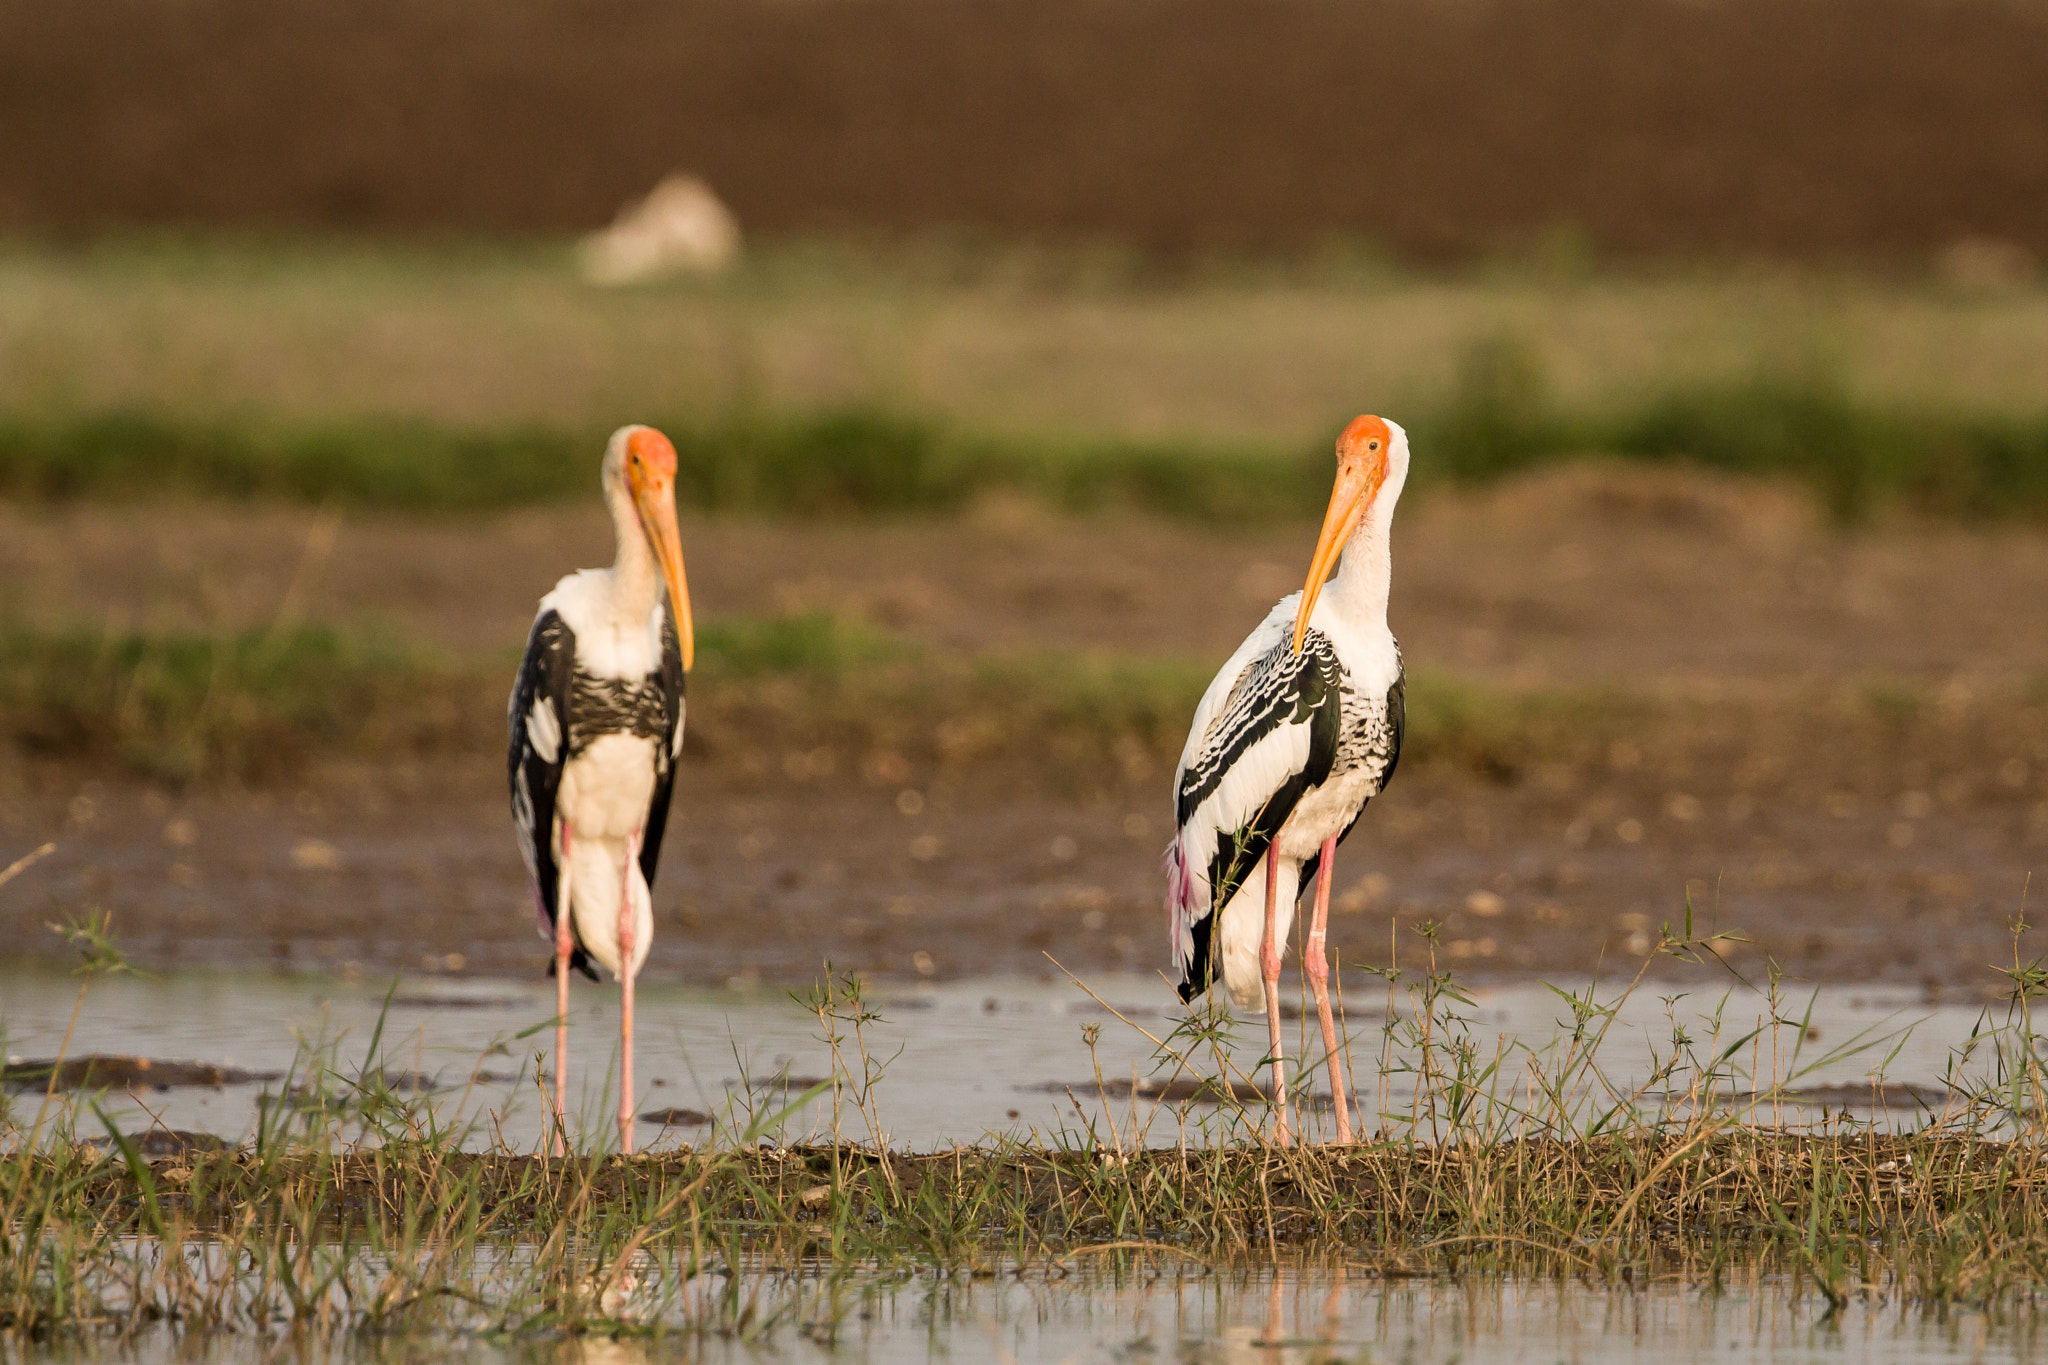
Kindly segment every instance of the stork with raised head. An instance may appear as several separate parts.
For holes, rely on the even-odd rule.
[[[1401,426],[1375,416],[1360,416],[1338,438],[1336,481],[1303,592],[1283,598],[1223,666],[1201,699],[1176,775],[1177,831],[1167,851],[1169,934],[1183,1002],[1209,989],[1218,970],[1239,1008],[1265,999],[1279,1142],[1289,1141],[1278,990],[1281,955],[1298,899],[1313,875],[1317,893],[1303,960],[1319,1014],[1340,1142],[1351,1141],[1347,1091],[1327,990],[1327,918],[1335,849],[1395,771],[1404,727],[1404,675],[1400,649],[1388,626],[1391,519],[1409,467],[1408,441]]]
[[[693,661],[693,631],[674,503],[676,452],[666,436],[647,426],[627,426],[612,434],[602,465],[602,485],[615,527],[618,554],[612,567],[570,573],[543,598],[510,699],[508,772],[517,837],[533,882],[542,935],[551,941],[557,991],[554,1147],[563,1151],[566,1131],[568,986],[572,967],[597,981],[593,960],[612,974],[621,989],[620,1149],[633,1150],[634,980],[648,953],[653,928],[651,898],[684,730],[684,678]]]

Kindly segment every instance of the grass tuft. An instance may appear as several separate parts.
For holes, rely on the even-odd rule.
[[[272,784],[296,779],[317,761],[481,758],[502,752],[504,700],[519,659],[515,650],[460,656],[402,639],[306,626],[234,635],[0,628],[0,746],[25,758],[88,763],[170,783]],[[1055,651],[967,656],[920,645],[859,622],[810,613],[785,617],[711,619],[700,626],[686,742],[694,763],[827,748],[854,758],[839,771],[910,764],[919,772],[957,775],[981,766],[1076,789],[1126,785],[1155,788],[1170,773],[1214,664],[1207,660]],[[1896,769],[1866,760],[1874,752],[1946,773],[1962,762],[2039,752],[2048,693],[2023,688],[1998,707],[1946,708],[1901,682],[1753,699],[1696,700],[1603,688],[1507,689],[1425,670],[1410,677],[1403,769],[1437,764],[1506,784],[1558,767],[1605,781],[1619,752],[1670,780],[1783,794],[1793,776],[1776,756],[1801,745],[1811,725],[1827,726],[1829,764],[1800,779],[1889,799]]]
[[[1412,417],[1416,482],[1481,482],[1584,456],[1686,462],[1727,472],[1799,480],[1844,521],[1893,505],[1962,518],[2048,514],[2048,414],[2026,418],[1889,410],[1856,402],[1830,385],[1765,378],[1748,384],[1673,390],[1617,408],[1570,410],[1550,404],[1539,372],[1512,344],[1476,347],[1451,400]],[[719,424],[663,423],[678,447],[678,501],[704,511],[815,518],[952,512],[994,489],[1020,492],[1072,513],[1124,507],[1208,523],[1314,518],[1329,495],[1330,449],[989,437],[887,410],[856,408],[812,414],[746,416]],[[34,499],[203,495],[459,513],[592,496],[595,459],[606,433],[532,426],[497,429],[450,427],[423,420],[365,419],[311,425],[207,423],[131,412],[66,419],[0,418],[0,496]]]
[[[708,428],[685,422],[660,423],[678,451],[677,495],[681,505],[708,511],[810,517],[955,511],[984,490],[1012,487],[1075,511],[1123,504],[1191,518],[1292,516],[1313,502],[1325,462],[1290,461],[1263,450],[1224,451],[1126,442],[1033,444],[957,435],[932,420],[874,410],[852,410],[776,418],[751,416]],[[139,411],[65,420],[0,419],[0,495],[29,499],[192,495],[286,500],[455,514],[591,496],[605,432],[523,427],[496,430],[446,427],[420,420],[368,419],[304,426],[183,422]]]
[[[1765,375],[1744,383],[1674,389],[1606,410],[1565,410],[1549,401],[1541,369],[1528,349],[1499,338],[1472,347],[1452,400],[1417,424],[1417,443],[1455,479],[1484,481],[1580,455],[1595,454],[1647,461],[1681,461],[1734,474],[1788,478],[1806,484],[1839,520],[1855,522],[1887,504],[1961,517],[2038,516],[2048,509],[2048,414],[2027,418],[1964,415],[1931,410],[1890,410],[1856,401],[1830,382]]]
[[[479,699],[461,670],[420,649],[305,625],[282,632],[216,636],[177,632],[154,634],[12,630],[0,636],[0,730],[29,756],[87,760],[173,781],[215,778],[260,782],[286,777],[317,755],[402,752],[423,755],[471,745],[476,732],[467,714]]]

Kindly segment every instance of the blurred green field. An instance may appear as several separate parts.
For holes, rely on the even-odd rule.
[[[0,745],[28,758],[76,763],[174,785],[257,786],[299,778],[319,760],[468,761],[502,751],[504,690],[518,663],[517,650],[453,652],[420,638],[309,625],[237,633],[12,627],[0,629]],[[908,755],[920,772],[996,767],[1092,781],[1154,783],[1180,752],[1187,717],[1210,680],[1214,663],[1200,658],[1044,648],[973,654],[931,647],[857,621],[810,613],[775,617],[722,617],[702,623],[690,686],[691,748],[698,764],[744,766],[745,755],[819,746]],[[1972,753],[2042,753],[2048,729],[2048,685],[2038,678],[2001,691],[1993,705],[1967,716],[1928,686],[1900,680],[1711,697],[1612,685],[1492,686],[1427,666],[1411,674],[1403,766],[1443,764],[1499,785],[1540,767],[1609,774],[1615,742],[1654,748],[1664,780],[1677,780],[1695,763],[1714,771],[1695,780],[1748,782],[1730,756],[1746,744],[1768,751],[1785,728],[1826,727],[1830,742],[1809,745],[1808,765],[1839,784],[1883,754],[1882,785],[1899,763],[1993,767]]]
[[[1419,441],[1418,477],[1482,478],[1545,460],[1588,454],[1690,459],[1713,467],[1804,478],[1845,514],[1891,499],[1975,514],[2038,510],[2048,499],[2048,291],[2029,286],[1977,293],[1925,280],[1750,267],[1599,271],[1566,251],[1452,275],[1405,272],[1360,249],[1275,261],[1216,259],[1167,265],[1111,249],[1042,251],[941,240],[892,249],[787,242],[758,252],[733,276],[610,292],[580,283],[560,245],[388,244],[157,238],[0,249],[0,493],[36,497],[194,492],[453,510],[584,495],[602,434],[625,419],[663,423],[684,447],[683,498],[699,507],[811,514],[955,507],[988,486],[1015,487],[1069,508],[1131,503],[1194,516],[1313,515],[1326,488],[1329,437],[1348,415],[1371,408],[1407,421]]]
[[[517,652],[460,655],[401,637],[303,626],[239,634],[0,629],[0,744],[41,760],[78,761],[170,784],[264,784],[295,777],[320,759],[423,760],[494,753],[503,745],[502,698]],[[690,686],[693,747],[700,761],[797,740],[909,751],[924,765],[1019,764],[1093,776],[1116,775],[1127,754],[1170,765],[1213,666],[1198,659],[1041,650],[972,657],[932,649],[862,624],[814,614],[779,618],[725,618],[704,623]],[[1430,673],[1411,710],[1406,762],[1450,761],[1496,776],[1537,750],[1598,750],[1610,732],[1641,720],[1646,702],[1597,689],[1508,694]]]

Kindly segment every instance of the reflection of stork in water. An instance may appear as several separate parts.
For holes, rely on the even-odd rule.
[[[620,1148],[633,1147],[634,977],[647,956],[652,930],[651,896],[684,729],[684,677],[693,659],[692,623],[674,506],[675,449],[653,428],[630,425],[611,436],[602,467],[603,487],[617,533],[617,557],[612,568],[570,573],[543,599],[510,700],[508,770],[518,839],[533,880],[543,935],[553,941],[557,1002],[554,1090],[556,1151],[562,1150],[566,1128],[568,973],[573,966],[595,981],[593,959],[612,973],[621,987]],[[663,608],[663,583],[673,619]]]
[[[1369,415],[1354,420],[1339,437],[1336,483],[1303,592],[1283,599],[1218,672],[1199,705],[1176,778],[1177,834],[1167,851],[1169,928],[1183,1001],[1208,990],[1218,967],[1237,1005],[1247,1008],[1265,995],[1280,1142],[1289,1140],[1277,988],[1280,957],[1298,897],[1312,875],[1318,887],[1303,963],[1315,997],[1335,1104],[1338,1142],[1351,1141],[1347,1094],[1327,991],[1326,927],[1334,850],[1395,770],[1404,726],[1404,677],[1400,650],[1388,627],[1391,519],[1409,466],[1406,434],[1397,424]]]

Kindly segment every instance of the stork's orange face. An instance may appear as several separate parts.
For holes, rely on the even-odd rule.
[[[663,574],[675,619],[684,670],[692,668],[694,657],[694,634],[676,516],[674,489],[677,459],[673,445],[666,436],[651,427],[641,426],[630,429],[625,442],[625,477],[641,523]]]
[[[1318,597],[1327,578],[1379,492],[1387,474],[1392,435],[1387,423],[1377,416],[1365,415],[1351,421],[1336,442],[1338,468],[1334,487],[1298,609],[1293,641],[1295,652],[1300,652]]]

